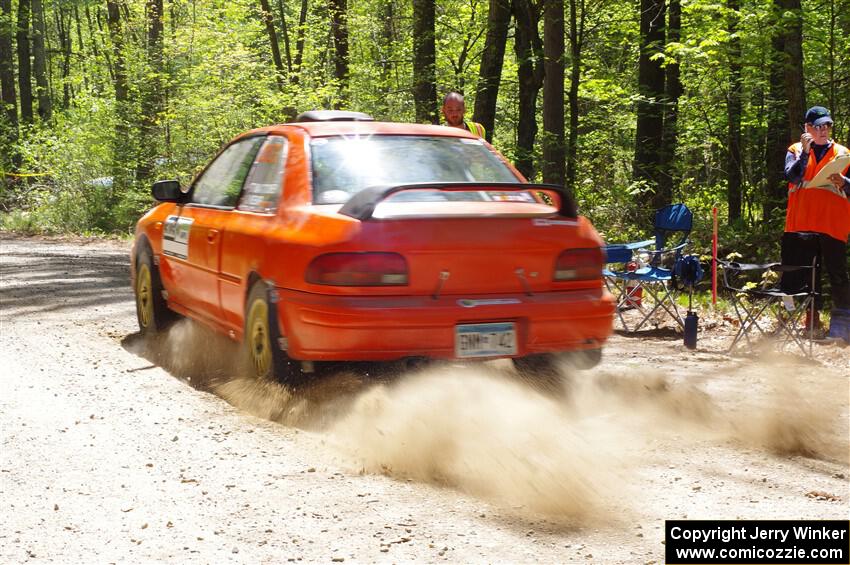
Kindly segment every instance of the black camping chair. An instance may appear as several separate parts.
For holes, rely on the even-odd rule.
[[[755,329],[759,335],[772,340],[779,350],[797,345],[805,356],[811,358],[814,329],[811,324],[809,328],[805,327],[806,311],[810,312],[810,319],[814,318],[815,298],[815,264],[806,266],[784,265],[780,263],[750,264],[727,261],[717,259],[717,263],[723,274],[723,287],[729,296],[739,322],[739,328],[727,352],[732,353],[745,343],[750,351],[754,345]],[[796,292],[787,292],[777,287],[781,273],[802,271],[811,276],[812,283],[807,290]],[[767,323],[772,322],[772,327]]]

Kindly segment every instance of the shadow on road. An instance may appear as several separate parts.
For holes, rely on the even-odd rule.
[[[551,375],[518,374],[508,362],[461,364],[457,363],[361,362],[316,363],[315,370],[303,384],[291,389],[278,382],[264,381],[245,376],[243,357],[238,343],[198,323],[183,318],[160,336],[146,338],[137,332],[122,339],[124,350],[145,359],[198,390],[215,394],[231,404],[256,416],[286,425],[319,430],[335,421],[360,397],[376,386],[398,384],[423,372],[462,374],[466,371],[485,372],[495,378],[512,381],[552,398],[563,400],[569,390],[565,379]]]
[[[98,249],[96,254],[75,253],[70,247],[68,253],[48,251],[33,246],[27,249],[21,249],[27,243],[4,238],[2,254],[4,260],[0,264],[0,276],[5,282],[0,288],[0,302],[8,315],[23,316],[39,313],[64,311],[69,309],[83,310],[89,307],[124,302],[132,297],[129,282],[129,258],[127,252]]]
[[[215,394],[233,405],[254,415],[283,424],[307,428],[324,427],[332,418],[329,412],[336,414],[358,396],[376,385],[393,382],[408,372],[403,365],[388,363],[318,363],[308,381],[294,389],[277,382],[262,381],[245,376],[239,344],[199,324],[183,319],[160,336],[145,338],[139,332],[126,336],[122,341],[122,347],[129,352],[145,359],[198,390]]]
[[[675,328],[671,327],[659,327],[651,329],[634,332],[630,332],[620,329],[615,329],[614,332],[622,337],[643,339],[650,338],[661,341],[674,341],[683,339],[682,333]]]

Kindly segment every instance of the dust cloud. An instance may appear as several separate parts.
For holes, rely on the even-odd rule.
[[[614,370],[604,364],[591,372],[566,369],[567,379],[534,387],[534,374],[521,379],[506,361],[471,365],[445,365],[378,378],[364,370],[341,365],[320,372],[310,384],[293,391],[277,382],[264,382],[238,377],[238,345],[198,325],[181,322],[173,327],[163,341],[147,347],[147,354],[175,375],[256,416],[320,434],[336,462],[351,470],[453,488],[493,503],[516,515],[540,515],[572,525],[616,520],[639,494],[628,490],[638,483],[629,477],[665,458],[648,448],[659,440],[673,438],[682,451],[717,444],[735,449],[761,449],[778,455],[830,459],[848,465],[847,382],[832,378],[802,377],[803,369],[768,362],[673,377],[667,372],[645,367]]]
[[[348,456],[357,470],[452,487],[497,503],[517,513],[537,513],[568,521],[587,521],[600,517],[609,502],[606,493],[613,492],[623,470],[617,452],[618,440],[605,417],[576,419],[564,404],[485,368],[438,368],[409,378],[394,385],[377,387],[358,397],[347,414],[328,430],[332,443]]]
[[[699,385],[687,381],[695,376],[673,379],[658,371],[644,369],[625,377],[621,374],[597,373],[590,388],[585,386],[586,398],[578,403],[585,412],[607,409],[617,411],[621,424],[639,427],[643,436],[675,433],[683,443],[713,441],[745,448],[761,449],[779,456],[799,456],[835,461],[849,466],[848,442],[850,431],[847,412],[850,388],[846,380],[805,378],[807,372],[816,373],[817,367],[795,367],[784,360],[760,360],[758,364],[698,375]],[[732,382],[736,390],[709,395],[700,385],[706,385],[714,380]]]
[[[818,386],[810,387],[806,380],[800,381],[801,372],[775,363],[768,363],[761,368],[760,374],[772,384],[761,398],[747,398],[742,401],[734,414],[728,418],[729,435],[736,441],[744,445],[764,449],[781,456],[800,456],[833,461],[850,466],[850,420],[847,413],[850,390],[847,379],[828,381]]]
[[[209,391],[222,383],[227,382],[239,374],[240,354],[238,344],[202,325],[186,319],[180,319],[172,325],[163,333],[134,341],[128,348],[133,352],[164,368],[174,376],[187,382],[197,389]]]

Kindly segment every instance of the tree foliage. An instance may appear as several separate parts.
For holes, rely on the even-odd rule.
[[[729,238],[775,233],[782,206],[774,154],[792,142],[802,104],[822,104],[833,110],[835,140],[847,144],[850,131],[850,0],[658,0],[601,2],[594,0],[154,0],[3,0],[0,4],[0,66],[3,106],[0,116],[0,207],[21,226],[29,223],[43,229],[124,231],[150,203],[150,180],[172,177],[187,181],[229,138],[243,130],[289,119],[308,109],[345,108],[393,121],[434,121],[442,94],[454,89],[466,94],[468,113],[474,108],[489,122],[493,144],[533,180],[552,178],[569,184],[584,210],[611,238],[630,235],[646,225],[652,207],[669,200],[689,202],[707,225],[711,206],[719,205]],[[652,92],[641,86],[640,66],[653,71]],[[652,7],[651,38],[640,34],[647,7]],[[542,86],[551,67],[546,99],[553,112],[547,115]],[[544,57],[544,30],[551,50]]]

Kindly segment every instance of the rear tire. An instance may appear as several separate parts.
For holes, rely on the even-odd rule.
[[[278,326],[276,305],[269,300],[269,287],[262,281],[258,281],[252,287],[246,303],[243,348],[246,360],[246,369],[251,377],[258,379],[277,381],[289,386],[294,386],[303,382],[304,378],[299,362],[292,360],[280,349],[278,339],[282,337]]]
[[[137,258],[134,286],[137,318],[141,334],[145,336],[151,336],[163,331],[177,319],[178,315],[168,308],[166,300],[162,296],[163,288],[158,269],[153,263],[152,254],[149,248],[143,248]]]

